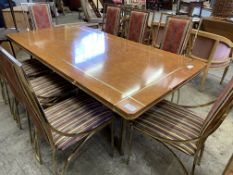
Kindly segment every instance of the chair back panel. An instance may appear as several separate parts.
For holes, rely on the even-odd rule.
[[[2,66],[1,65],[2,70],[2,74],[5,79],[7,82],[12,92],[17,100],[24,104],[25,100],[21,90],[21,88],[17,82],[18,82],[17,76],[15,74],[14,67],[11,60],[9,59],[8,58],[10,54],[5,50],[1,47],[0,48],[0,62]],[[14,64],[22,65],[21,64],[21,63],[16,60],[15,60]]]
[[[5,50],[4,49],[0,47],[0,60],[4,67],[4,72],[7,71],[6,76],[8,77],[7,80],[9,80],[9,84],[11,87],[13,91],[14,95],[17,95],[19,101],[24,104],[31,120],[33,123],[37,128],[39,133],[47,138],[51,137],[50,136],[50,133],[45,127],[44,123],[47,122],[45,118],[43,113],[41,113],[41,109],[37,100],[32,90],[30,85],[27,80],[22,68],[22,64],[18,61]]]
[[[211,39],[201,36],[197,36],[197,37],[194,44],[191,55],[207,60],[208,60],[209,57],[211,53],[214,46],[215,41]],[[204,46],[206,47],[203,47]]]
[[[33,21],[35,28],[36,29],[40,29],[52,27],[52,19],[49,6],[48,4],[34,4],[30,6],[30,11],[32,15]]]
[[[191,18],[184,18],[172,16],[168,18],[165,29],[164,37],[160,48],[166,51],[178,54],[182,54],[181,53],[186,44],[186,41],[189,33],[191,29],[192,23],[190,19]]]
[[[191,55],[207,61],[211,59],[211,62],[215,63],[219,63],[228,62],[231,52],[231,48],[228,44],[223,41],[225,40],[218,40],[220,39],[216,35],[209,33],[205,37],[203,34],[199,33],[197,33],[197,36],[194,43]],[[218,42],[216,48],[213,46],[215,46],[215,42]],[[195,34],[192,34],[192,41],[194,37],[193,35]],[[211,55],[214,58],[210,58]],[[204,32],[200,31],[198,32],[202,32],[202,33]],[[230,39],[229,42],[231,42]],[[210,53],[214,52],[213,53],[213,54]]]
[[[225,118],[227,113],[228,113],[232,105],[233,99],[233,78],[232,78],[221,93],[216,100],[209,113],[210,114],[208,114],[202,129],[202,134],[210,134],[216,130],[218,128]]]
[[[120,15],[121,11],[120,7],[112,6],[108,6],[107,8],[106,17],[106,21],[104,31],[111,34],[116,35],[118,34],[120,22]]]
[[[132,10],[130,15],[129,28],[127,39],[137,42],[143,43],[145,29],[147,25],[148,17],[149,16],[148,12],[136,11]]]

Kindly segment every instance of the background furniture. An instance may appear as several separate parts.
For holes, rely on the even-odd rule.
[[[12,9],[14,9],[15,16],[16,18],[16,22],[19,29],[20,30],[26,30],[28,27],[30,23],[30,19],[28,13],[23,14],[24,10],[26,13],[28,10],[27,8],[23,9],[22,8],[21,6],[16,6]],[[10,8],[6,8],[8,9],[3,9],[2,12],[4,18],[5,24],[5,25],[7,28],[11,28],[15,26],[14,25],[12,17],[10,12]]]

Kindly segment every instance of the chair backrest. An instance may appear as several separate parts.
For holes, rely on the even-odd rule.
[[[111,34],[116,35],[118,34],[120,25],[121,8],[119,6],[115,6],[109,5],[108,4],[106,12],[106,16],[105,20],[106,19],[104,27],[104,31]]]
[[[38,132],[50,141],[50,143],[53,143],[52,140],[51,132],[46,125],[48,122],[44,115],[43,111],[37,99],[36,98],[34,93],[31,87],[26,78],[26,76],[22,68],[22,64],[18,61],[11,55],[5,50],[1,47],[0,48],[0,58],[1,62],[9,77],[9,85],[13,87],[14,91],[17,91],[19,97],[20,102],[24,104],[31,120],[33,123],[37,128]]]
[[[36,3],[29,6],[29,11],[32,16],[32,18],[33,24],[35,29],[38,29],[49,28],[53,26],[51,14],[49,4],[41,3]]]
[[[144,38],[145,30],[147,26],[148,22],[149,13],[145,11],[133,10],[132,10],[130,14],[129,27],[127,37],[127,39],[141,43],[142,43]]]
[[[216,100],[209,113],[208,114],[202,129],[202,135],[206,135],[207,136],[214,132],[220,125],[223,121],[227,115],[232,106],[233,102],[233,78],[232,78],[221,93]]]
[[[0,48],[0,59],[1,69],[1,73],[4,78],[4,79],[8,84],[11,90],[14,95],[14,96],[17,100],[22,102],[23,105],[24,103],[24,98],[22,92],[21,90],[20,92],[20,88],[16,82],[17,82],[17,77],[15,75],[14,68],[11,62],[11,61],[12,60],[5,58],[9,56],[9,53],[1,47]],[[21,63],[19,61],[15,60],[14,59],[14,64],[21,65]]]
[[[214,66],[223,65],[224,67],[223,63],[225,63],[229,62],[231,50],[233,45],[233,43],[228,39],[219,35],[203,31],[192,30],[191,34],[190,41],[191,48],[188,48],[188,56],[192,57],[193,58],[199,59],[213,65]],[[194,39],[192,38],[197,37]]]
[[[192,23],[191,18],[178,16],[172,16],[168,17],[165,28],[163,39],[161,45],[161,49],[166,51],[178,54],[182,54],[184,49],[186,46],[190,32],[192,27]]]

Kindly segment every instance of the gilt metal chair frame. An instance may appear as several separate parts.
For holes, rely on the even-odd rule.
[[[218,128],[227,116],[230,111],[232,107],[233,101],[233,89],[232,87],[226,90],[229,90],[223,95],[224,94],[219,95],[219,98],[224,98],[222,102],[214,112],[216,113],[209,111],[213,113],[209,113],[203,124],[200,135],[197,137],[191,139],[183,140],[185,139],[179,140],[174,140],[159,136],[160,135],[152,135],[146,131],[136,127],[133,123],[134,122],[133,120],[130,124],[130,129],[129,148],[128,161],[129,163],[132,146],[132,136],[133,130],[136,130],[147,136],[149,136],[165,145],[178,161],[181,165],[185,173],[188,174],[188,172],[182,162],[172,149],[168,146],[172,146],[172,144],[177,143],[184,143],[197,142],[197,149],[194,154],[193,164],[192,168],[191,173],[193,175],[195,170],[196,164],[200,165],[200,162],[203,154],[205,141],[207,140],[208,136],[209,136],[218,129]],[[233,84],[233,77],[229,83]]]
[[[68,167],[72,160],[77,157],[80,149],[95,133],[99,131],[106,126],[111,125],[111,146],[113,149],[113,132],[114,118],[106,122],[100,126],[92,130],[74,133],[65,133],[58,130],[52,126],[46,118],[42,109],[34,93],[32,88],[28,82],[22,69],[22,64],[17,61],[16,59],[6,52],[4,52],[6,58],[10,60],[14,67],[15,75],[18,79],[18,84],[21,88],[24,99],[25,105],[28,113],[29,129],[31,140],[34,143],[36,151],[36,157],[42,164],[41,153],[38,138],[42,135],[51,147],[52,151],[53,168],[55,175],[57,172],[57,159],[56,155],[58,150],[53,140],[52,133],[50,132],[55,132],[63,136],[72,137],[80,136],[81,134],[86,136],[80,141],[79,141],[77,145],[69,157],[65,161],[63,169],[62,174],[65,174]],[[32,129],[31,120],[33,123],[36,126],[33,133]]]

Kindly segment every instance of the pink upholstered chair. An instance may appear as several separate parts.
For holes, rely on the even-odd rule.
[[[120,25],[120,21],[121,9],[119,6],[115,6],[109,5],[107,7],[106,13],[106,17],[103,19],[106,19],[105,24],[103,26],[103,30],[108,33],[115,35],[118,35]]]
[[[161,102],[153,107],[140,117],[131,123],[130,146],[130,150],[132,143],[132,131],[136,130],[162,143],[175,155],[174,150],[169,147],[171,147],[193,157],[193,163],[192,170],[190,174],[194,174],[196,164],[200,164],[201,159],[204,149],[205,142],[212,133],[215,132],[224,120],[229,112],[232,106],[233,100],[233,77],[218,97],[215,102],[205,119],[199,115],[183,107],[165,100]],[[188,173],[180,159],[182,166],[186,172],[187,175]],[[175,156],[177,159],[179,157]]]
[[[193,36],[194,38],[196,34],[196,38],[195,41],[192,45],[193,45],[192,48],[188,48],[188,56],[192,58],[199,59],[207,63],[207,65],[203,76],[201,82],[200,86],[201,90],[204,88],[205,81],[208,74],[209,67],[210,68],[225,68],[221,81],[222,82],[228,70],[228,69],[230,62],[230,57],[231,51],[233,44],[230,40],[222,36],[207,32],[202,31],[198,31],[197,35],[196,30],[192,30],[191,41],[193,41]]]
[[[53,26],[52,21],[52,19],[49,6],[48,4],[32,4],[29,9],[30,12],[32,16],[33,22],[33,26],[34,24],[35,29],[39,29],[48,28]]]
[[[149,13],[145,11],[140,11],[132,10],[130,14],[129,26],[127,34],[127,39],[137,42],[142,43],[144,39],[145,30],[148,24]]]
[[[178,54],[182,54],[184,49],[185,49],[188,39],[192,26],[192,22],[190,18],[186,17],[178,16],[169,16],[167,20],[164,32],[164,34],[160,48],[161,49],[170,52]]]

